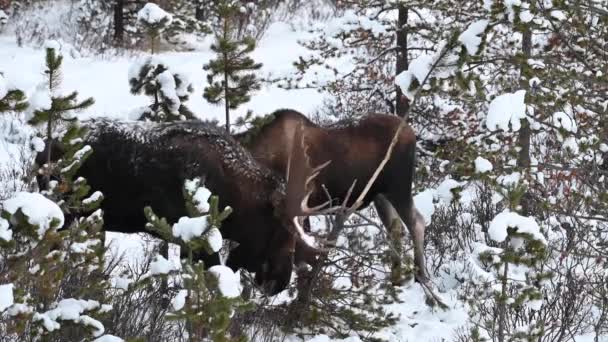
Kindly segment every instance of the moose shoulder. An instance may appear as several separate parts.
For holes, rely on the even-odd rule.
[[[106,230],[129,233],[144,232],[146,221],[143,211],[144,206],[151,206],[159,216],[167,218],[169,222],[175,222],[181,217],[187,215],[182,190],[185,179],[200,177],[211,192],[219,196],[220,207],[230,206],[234,210],[223,223],[221,229],[223,236],[240,244],[229,255],[227,265],[234,269],[243,268],[256,273],[256,281],[267,293],[276,294],[288,285],[292,270],[292,257],[295,241],[290,227],[291,217],[286,217],[282,211],[286,197],[284,181],[267,168],[258,164],[245,149],[232,138],[216,127],[202,122],[191,121],[161,124],[102,120],[92,120],[83,124],[89,129],[85,142],[92,147],[94,152],[83,164],[77,175],[86,178],[92,189],[102,191],[105,198],[102,205]],[[203,258],[208,267],[220,261],[217,256]]]
[[[324,127],[317,125],[298,112],[291,110],[279,110],[272,114],[274,119],[254,131],[239,134],[235,137],[246,146],[257,161],[284,175],[288,165],[290,152],[294,143],[293,139],[295,130],[302,127],[312,164],[318,165],[331,159],[330,164],[320,172],[315,183],[316,188],[310,199],[311,205],[317,205],[326,201],[329,193],[335,204],[342,203],[354,181],[356,181],[350,201],[354,201],[362,191],[383,159],[401,122],[399,117],[388,115],[369,115],[355,122]],[[418,271],[416,276],[419,281],[428,282],[424,260],[424,224],[421,216],[414,207],[412,195],[412,184],[414,176],[416,139],[413,130],[407,125],[400,130],[391,156],[364,199],[364,206],[374,203],[385,226],[390,229],[395,222],[403,221],[411,233],[414,241],[415,253],[415,261]]]

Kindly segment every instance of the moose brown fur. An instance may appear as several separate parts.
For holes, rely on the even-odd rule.
[[[151,206],[157,215],[165,218],[170,222],[175,222],[181,217],[187,215],[182,190],[185,180],[197,177],[204,179],[204,185],[214,194],[218,195],[220,208],[229,206],[234,209],[221,226],[222,237],[235,241],[239,244],[229,255],[226,265],[234,269],[243,268],[256,273],[255,281],[269,294],[276,294],[287,286],[291,277],[295,239],[293,233],[293,217],[287,217],[284,209],[288,200],[283,179],[267,168],[257,163],[246,150],[232,138],[216,127],[202,122],[185,122],[158,124],[93,120],[84,124],[90,129],[84,142],[93,148],[93,152],[78,171],[77,176],[85,177],[92,189],[103,192],[104,226],[106,230],[130,233],[145,232],[146,219],[143,212],[144,206]],[[201,255],[207,266],[219,263],[219,256]],[[60,158],[60,146],[53,146],[55,153],[54,160]],[[42,164],[46,155],[44,150],[38,157],[38,163]],[[291,197],[294,201],[301,200],[297,194]]]
[[[394,135],[401,122],[399,117],[387,115],[369,115],[354,123],[329,127],[320,127],[298,112],[291,110],[279,110],[272,114],[274,119],[255,132],[245,132],[236,136],[251,152],[254,158],[259,162],[282,174],[287,170],[290,153],[294,144],[293,138],[296,129],[303,128],[310,157],[313,165],[319,165],[327,161],[332,161],[329,165],[321,170],[315,182],[316,188],[310,199],[310,206],[318,205],[326,201],[328,193],[336,204],[341,204],[355,180],[356,184],[347,204],[352,205],[384,157]],[[423,219],[414,206],[412,195],[412,185],[415,169],[415,154],[416,138],[412,129],[407,125],[400,132],[391,157],[365,197],[362,208],[373,202],[383,223],[390,230],[393,226],[401,231],[401,219],[405,224],[413,237],[415,263],[417,267],[416,279],[423,282],[428,282],[424,254],[424,227]]]

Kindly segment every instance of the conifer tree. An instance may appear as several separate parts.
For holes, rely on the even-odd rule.
[[[164,237],[165,241],[172,241],[177,243],[186,251],[181,254],[187,256],[182,262],[182,272],[167,270],[160,275],[173,274],[182,278],[182,288],[172,300],[172,304],[174,311],[170,313],[169,319],[185,321],[190,340],[196,341],[210,338],[214,341],[224,341],[233,340],[228,333],[231,319],[235,311],[247,310],[249,306],[240,297],[240,281],[238,275],[224,265],[213,266],[206,271],[203,262],[193,262],[193,256],[203,253],[216,253],[222,246],[222,238],[219,229],[223,220],[231,213],[230,207],[222,210],[218,207],[219,198],[200,185],[200,178],[185,182],[184,191],[186,207],[190,217],[183,217],[176,223],[171,226],[164,218],[158,218],[150,207],[145,207],[145,213],[149,222],[148,228]]]
[[[169,26],[173,20],[172,16],[157,5],[153,3],[148,3],[138,12],[137,17],[138,23],[142,26],[149,40],[150,51],[153,55],[155,52],[155,48],[161,35]]]
[[[212,51],[216,53],[217,57],[204,66],[204,70],[208,71],[207,80],[209,84],[204,90],[204,99],[213,104],[224,103],[225,110],[226,132],[230,132],[230,111],[249,101],[251,92],[260,89],[260,83],[253,71],[261,69],[262,63],[256,63],[249,55],[255,48],[255,40],[249,36],[237,41],[233,36],[234,19],[241,7],[229,0],[220,0],[215,7],[215,14],[220,24],[221,31],[216,35],[215,43],[211,47]]]
[[[46,83],[35,95],[37,99],[32,118],[28,122],[33,125],[43,124],[46,125],[46,132],[45,137],[49,142],[53,137],[53,130],[61,123],[77,121],[73,113],[85,109],[94,103],[93,98],[88,98],[82,101],[77,100],[78,92],[74,91],[66,95],[60,95],[59,92],[62,75],[61,67],[63,60],[63,56],[57,52],[57,44],[49,43],[49,47],[46,48],[46,53],[45,62],[46,68],[44,72],[46,76]],[[50,146],[47,150],[47,164],[50,164],[52,148]],[[47,172],[47,182],[49,175]]]
[[[87,107],[83,104],[92,103],[92,98],[80,103],[76,102],[76,92],[65,96],[50,96],[47,108],[35,110],[32,122],[54,128],[53,122],[68,121],[68,127],[58,140],[65,152],[55,168],[46,170],[54,172],[54,180],[47,182],[48,188],[40,193],[19,192],[3,203],[0,215],[0,283],[4,291],[10,290],[11,302],[0,309],[3,313],[0,323],[0,331],[6,332],[6,337],[18,340],[80,340],[103,335],[105,328],[99,320],[111,307],[103,304],[105,291],[109,285],[103,273],[104,265],[104,248],[101,230],[103,225],[102,212],[97,209],[104,196],[99,191],[89,195],[90,189],[83,177],[74,179],[75,173],[92,151],[90,146],[83,144],[83,129],[79,127],[75,117],[66,117],[67,111]],[[52,47],[47,52],[47,85],[51,85],[54,94],[59,87],[59,69],[62,57]],[[48,137],[55,131],[49,131]]]
[[[26,101],[25,95],[22,90],[16,89],[12,89],[4,77],[4,76],[0,71],[0,113],[11,111],[22,111],[26,109],[28,105]]]
[[[132,94],[143,94],[149,96],[153,103],[142,111],[138,120],[149,120],[159,122],[165,122],[190,119],[194,118],[194,115],[185,104],[193,90],[192,85],[185,74],[171,72],[167,66],[162,62],[152,57],[134,63],[129,72],[129,79],[130,89]]]

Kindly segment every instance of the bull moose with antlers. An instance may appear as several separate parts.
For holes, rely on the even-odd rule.
[[[275,118],[260,128],[235,135],[250,151],[257,161],[280,173],[286,173],[289,168],[291,152],[294,146],[301,143],[294,141],[297,130],[301,129],[311,165],[319,165],[331,161],[324,169],[316,170],[318,174],[310,199],[312,206],[319,206],[326,202],[328,194],[335,204],[345,201],[347,206],[351,206],[361,195],[369,181],[385,157],[388,149],[392,147],[392,153],[383,168],[362,198],[362,208],[373,202],[382,221],[387,229],[401,229],[403,221],[411,233],[414,244],[414,260],[417,268],[416,279],[423,284],[428,284],[428,277],[425,265],[424,248],[424,234],[425,226],[422,217],[414,206],[412,194],[412,183],[414,178],[416,141],[414,131],[408,126],[403,124],[399,117],[388,115],[369,115],[354,123],[324,127],[317,125],[300,113],[292,110],[280,110],[270,114]]]
[[[243,147],[217,127],[206,123],[191,121],[161,124],[104,120],[92,120],[84,123],[89,129],[85,141],[94,151],[78,171],[77,176],[85,177],[92,188],[103,192],[105,197],[101,207],[104,211],[104,226],[106,230],[128,233],[145,232],[146,219],[142,209],[150,205],[158,215],[173,223],[187,214],[181,190],[185,180],[197,177],[204,179],[206,187],[219,197],[219,207],[231,206],[234,210],[223,223],[221,229],[223,237],[237,242],[238,246],[230,252],[226,265],[234,269],[243,268],[256,273],[255,280],[267,294],[275,294],[286,288],[291,278],[294,252],[297,240],[301,244],[306,242],[294,227],[295,217],[304,198],[306,182],[311,180],[305,173],[287,184],[275,172],[256,162]],[[219,255],[200,256],[208,267],[219,263]],[[55,143],[46,145],[53,151],[52,159],[57,160],[61,155],[61,147]],[[45,163],[46,149],[36,158],[39,164]],[[298,146],[294,146],[294,155],[305,153]],[[298,169],[307,170],[306,166],[293,165]],[[293,160],[304,160],[300,155]]]

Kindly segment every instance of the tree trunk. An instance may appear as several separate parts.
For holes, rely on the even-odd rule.
[[[124,0],[116,0],[114,4],[114,39],[118,44],[122,44],[124,37],[124,4],[125,6]]]
[[[396,34],[396,44],[399,48],[396,55],[396,72],[395,76],[408,69],[407,33],[408,8],[403,5],[398,5],[398,18]],[[403,117],[407,111],[409,106],[409,101],[404,96],[399,86],[395,86],[396,92],[395,107],[396,111],[395,114],[401,117]]]
[[[205,21],[206,19],[206,15],[205,10],[202,5],[203,4],[200,4],[196,7],[195,12],[195,18],[200,21]]]
[[[531,133],[531,128],[527,120],[522,120],[522,124],[519,131],[517,144],[520,148],[517,159],[517,163],[518,167],[526,169],[530,168],[530,155]],[[522,43],[522,50],[524,57],[526,60],[531,56],[532,42],[532,31],[528,28],[523,32]],[[521,202],[522,212],[523,215],[529,215],[530,213],[532,204],[530,195],[527,192],[522,198]],[[520,83],[521,88],[529,91],[528,81],[523,76],[523,69],[520,75],[521,80]]]

